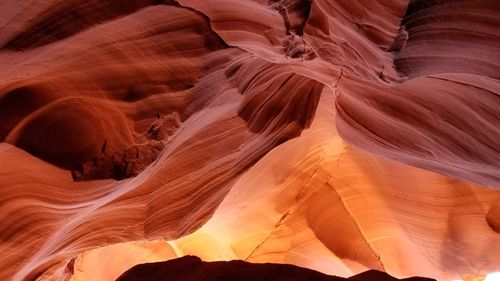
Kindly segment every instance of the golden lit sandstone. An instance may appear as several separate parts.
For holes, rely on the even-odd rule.
[[[136,242],[120,243],[105,247],[84,252],[76,258],[70,266],[74,272],[70,280],[75,281],[100,280],[102,281],[114,280],[125,271],[137,264],[162,261],[169,259],[176,256],[174,250],[164,241],[138,241]]]
[[[339,138],[332,122],[334,112],[330,105],[334,96],[326,91],[321,100],[313,124],[301,136],[278,147],[264,157],[238,180],[209,221],[194,233],[162,245],[166,249],[175,249],[176,253],[166,259],[187,255],[196,255],[207,261],[241,259],[253,262],[290,263],[327,273],[347,277],[374,267],[400,277],[419,276],[431,276],[440,280],[449,280],[473,273],[488,273],[499,269],[496,253],[500,250],[500,237],[488,227],[485,218],[488,208],[498,197],[498,192],[477,187],[429,172],[372,156],[351,147]],[[120,263],[120,255],[114,256],[112,246],[95,250],[95,255],[80,256],[80,270],[95,272],[96,260],[111,264]],[[103,280],[112,280],[118,275],[110,275],[103,270]],[[158,247],[159,242],[150,242],[151,247]]]

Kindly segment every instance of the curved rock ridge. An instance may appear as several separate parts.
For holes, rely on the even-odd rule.
[[[450,73],[459,73],[472,74],[489,77],[497,80],[500,79],[500,72],[498,47],[500,44],[499,31],[497,27],[500,14],[500,2],[492,0],[478,1],[455,0],[451,1],[429,0],[410,1],[406,14],[401,23],[401,39],[406,38],[404,46],[398,48],[395,62],[397,70],[412,78],[431,74]],[[498,94],[498,90],[493,92]]]
[[[140,10],[129,17],[117,19],[104,25],[100,25],[69,38],[62,44],[34,50],[29,52],[6,53],[2,55],[15,61],[21,59],[29,61],[13,69],[5,69],[15,81],[7,83],[8,79],[4,79],[1,104],[2,114],[2,139],[18,146],[41,158],[64,168],[70,168],[87,161],[101,153],[113,154],[146,141],[146,137],[142,136],[159,114],[181,113],[183,120],[196,109],[185,112],[192,101],[194,93],[186,90],[191,88],[204,68],[217,67],[216,64],[204,65],[204,61],[220,56],[216,50],[225,48],[225,44],[208,27],[204,18],[189,10],[163,6]],[[117,27],[126,29],[127,33],[110,35]],[[31,77],[25,78],[19,73],[29,70]],[[13,112],[18,103],[22,110]],[[151,44],[144,42],[144,37],[150,38]],[[26,105],[23,100],[35,100]],[[183,55],[178,52],[181,48],[185,50]],[[164,16],[169,14],[170,18],[165,21]],[[174,66],[178,64],[182,65],[182,69]],[[180,36],[181,30],[185,36]]]
[[[198,280],[215,281],[231,280],[235,281],[258,280],[267,281],[338,281],[345,280],[368,281],[382,280],[391,281],[401,280],[412,281],[430,281],[434,279],[416,277],[403,279],[397,279],[383,272],[372,270],[347,278],[342,278],[328,275],[291,265],[281,264],[254,264],[242,261],[214,262],[204,262],[196,256],[186,256],[177,259],[164,262],[152,263],[138,265],[129,270],[119,277],[116,281],[140,281],[144,280],[153,281],[169,280],[190,281]]]
[[[443,280],[500,271],[497,254],[500,250],[498,203],[500,199],[500,43],[500,3],[494,0],[413,1],[276,0],[151,1],[5,0],[0,2],[0,248],[0,280],[28,281],[37,280],[112,280],[135,264],[196,254],[206,261],[237,260],[294,264],[332,275],[350,276],[373,268],[397,277],[428,276]],[[145,255],[128,259],[119,255],[133,250]],[[144,240],[160,240],[158,251]]]
[[[30,22],[28,26],[18,32],[3,45],[4,49],[20,50],[35,48],[61,40],[93,26],[134,12],[151,5],[168,4],[175,4],[174,0],[158,0],[120,1],[76,1],[71,1],[61,2],[47,10],[39,14],[36,20]]]
[[[174,240],[166,241],[117,244],[88,251],[76,258],[73,281],[87,280],[91,275],[100,280],[113,280],[134,264],[170,259],[187,255],[196,255],[207,261],[232,260],[236,259],[259,263],[269,262],[294,264],[332,275],[347,277],[373,268],[385,271],[400,278],[414,276],[431,276],[439,280],[454,280],[472,274],[484,274],[498,270],[497,254],[500,236],[488,225],[488,214],[500,197],[497,191],[478,187],[435,174],[382,159],[365,153],[350,146],[340,139],[331,120],[334,119],[333,95],[327,90],[323,91],[313,123],[300,136],[281,145],[269,152],[238,179],[208,221],[195,232]],[[160,257],[150,253],[159,249],[165,254]]]

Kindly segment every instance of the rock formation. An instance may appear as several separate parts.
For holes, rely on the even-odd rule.
[[[500,2],[496,0],[207,0],[90,0],[4,0],[0,2],[0,251],[0,280],[114,280],[136,264],[163,261],[194,254],[207,262],[241,260],[253,263],[279,263],[290,264],[345,278],[374,268],[399,278],[422,276],[445,280],[500,271],[500,60]]]
[[[402,280],[400,279],[394,278],[386,273],[373,270],[369,271],[347,278],[342,278],[328,275],[291,265],[281,264],[252,264],[244,261],[212,262],[202,262],[199,258],[192,256],[188,256],[170,261],[144,264],[136,266],[126,272],[117,279],[117,281],[153,281],[168,280],[189,281],[194,280],[217,281],[233,280],[234,281],[249,281],[253,280],[272,281],[340,281],[344,280],[367,281],[375,281],[379,280],[392,281]],[[431,281],[434,279],[422,278],[408,278],[403,280],[408,281]]]

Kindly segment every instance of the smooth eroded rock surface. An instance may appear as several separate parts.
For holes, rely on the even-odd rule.
[[[446,281],[500,270],[499,202],[500,192],[500,2],[496,0],[278,0],[125,0],[25,0],[0,0],[0,229],[0,280],[26,281],[37,280],[113,280],[136,264],[196,255],[208,262],[236,260],[290,264],[346,278],[374,268],[396,277],[427,276]]]

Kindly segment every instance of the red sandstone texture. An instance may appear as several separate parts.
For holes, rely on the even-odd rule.
[[[198,255],[205,261],[238,260],[292,264],[346,278],[373,268],[398,277],[425,276],[446,280],[500,271],[500,66],[500,2],[496,0],[208,0],[90,0],[4,0],[0,2],[0,251],[0,280],[113,280],[135,264],[172,259],[186,255]]]

